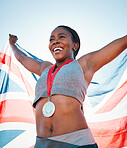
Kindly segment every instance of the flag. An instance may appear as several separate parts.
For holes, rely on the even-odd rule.
[[[86,117],[88,124],[92,131],[99,148],[118,148],[127,147],[127,49],[122,53],[118,56],[118,57],[108,64],[104,66],[95,74],[89,87],[87,92],[86,101],[84,104],[84,108]]]
[[[37,79],[35,75],[27,71],[16,59],[9,44],[8,42],[0,52],[0,148],[31,148],[34,146],[35,142],[36,135],[35,120],[35,112],[33,106],[32,108],[32,104],[34,97],[34,88],[36,83],[36,79]],[[24,52],[30,56],[32,56],[32,55],[24,50],[23,53]],[[21,51],[23,49],[17,45]],[[33,56],[33,58],[37,58],[35,57]]]
[[[95,74],[89,87],[87,93],[86,100],[84,104],[84,113],[88,122],[89,126],[92,131],[99,148],[118,148],[127,147],[127,85],[127,49],[123,53],[114,60],[102,68]],[[34,89],[37,79],[36,75],[29,72],[16,60],[10,47],[8,43],[4,47],[0,52],[0,148],[33,148],[35,143],[36,134],[35,125],[35,119],[34,110],[32,104],[34,97]],[[21,46],[17,45],[19,49],[36,59],[40,60],[20,47]]]

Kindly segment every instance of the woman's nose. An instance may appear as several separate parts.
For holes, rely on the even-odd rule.
[[[59,39],[55,39],[53,43],[54,44],[58,44],[59,43]]]

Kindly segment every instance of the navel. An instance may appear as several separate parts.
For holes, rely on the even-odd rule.
[[[50,131],[52,134],[54,130],[53,125],[51,125],[50,130]]]

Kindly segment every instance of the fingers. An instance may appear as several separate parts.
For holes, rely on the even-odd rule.
[[[16,43],[18,39],[17,36],[9,34],[9,43],[12,45]]]
[[[16,38],[17,38],[17,36],[9,34],[9,37]]]

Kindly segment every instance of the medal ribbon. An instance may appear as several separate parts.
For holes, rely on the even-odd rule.
[[[55,64],[49,69],[48,76],[47,76],[47,92],[49,97],[51,93],[51,88],[52,88],[53,80],[54,80],[56,74],[62,68],[62,66],[66,65],[66,64],[69,64],[70,62],[74,61],[74,59],[71,59],[62,64],[54,73],[53,72],[56,66],[56,64]],[[53,73],[53,74],[52,73]]]

